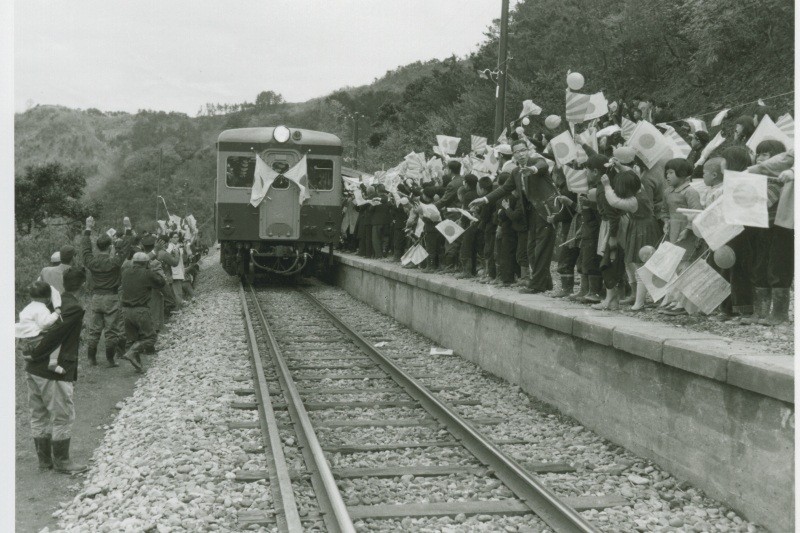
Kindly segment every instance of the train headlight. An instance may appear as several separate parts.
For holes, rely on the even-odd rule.
[[[290,139],[291,133],[289,129],[285,126],[280,125],[276,127],[273,132],[273,137],[276,142],[280,143],[284,143]]]

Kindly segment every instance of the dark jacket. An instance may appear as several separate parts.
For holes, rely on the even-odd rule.
[[[523,212],[527,218],[527,209],[532,208],[540,218],[545,219],[548,215],[545,204],[552,204],[552,196],[557,192],[548,174],[548,166],[543,158],[535,160],[532,166],[523,168],[516,167],[512,172],[510,178],[506,180],[502,186],[488,194],[486,198],[489,202],[499,200],[510,195],[513,190],[517,190],[521,198],[527,199],[521,203]],[[523,187],[523,179],[526,183]],[[527,188],[528,194],[524,193]]]
[[[372,206],[371,223],[373,225],[388,225],[391,221],[391,216],[388,196],[384,194],[381,194],[375,197],[382,202],[378,205]]]
[[[86,230],[83,235],[81,245],[81,253],[85,267],[91,272],[93,283],[93,289],[95,293],[112,294],[118,291],[121,281],[121,265],[127,258],[131,248],[130,231],[128,230],[113,259],[107,252],[93,253],[92,243],[90,237],[92,231]]]
[[[149,305],[151,293],[151,289],[165,286],[165,279],[154,271],[147,268],[141,265],[134,264],[130,267],[124,268],[122,274],[122,303],[123,307],[143,307]]]
[[[447,185],[441,198],[434,204],[440,211],[446,207],[459,207],[458,193],[458,189],[462,187],[464,183],[462,176],[454,176]],[[452,220],[457,220],[462,216],[457,213],[447,213],[442,217]]]
[[[72,382],[77,380],[78,354],[80,335],[84,314],[84,309],[73,294],[66,292],[62,295],[61,314],[61,321],[45,332],[43,337],[31,355],[33,360],[26,363],[25,371],[30,374],[51,380]],[[60,345],[58,364],[65,370],[65,374],[58,374],[48,369],[49,355]]]

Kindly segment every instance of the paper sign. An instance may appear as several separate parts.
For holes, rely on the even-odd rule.
[[[706,146],[702,151],[700,156],[694,166],[699,166],[704,164],[706,160],[714,150],[720,146],[725,140],[720,131],[716,135]]]
[[[456,240],[464,233],[464,229],[459,226],[458,224],[453,221],[446,219],[436,225],[436,229],[446,238],[448,242],[452,244]]]
[[[113,228],[109,228],[106,233],[109,237],[113,239],[117,233],[115,229]]]
[[[767,195],[767,176],[724,170],[722,204],[725,220],[729,224],[764,228],[768,228]]]
[[[730,294],[730,284],[715,271],[704,259],[700,258],[693,263],[679,276],[674,285],[674,289],[680,292],[693,304],[706,314],[712,313]]]
[[[447,349],[435,347],[432,347],[430,351],[430,355],[450,356],[454,355],[454,351],[451,349]]]
[[[162,220],[158,220],[157,222],[159,226],[159,228],[162,234],[166,234],[168,231],[166,223],[166,221]]]
[[[714,127],[719,126],[722,122],[730,110],[729,108],[721,111],[715,116],[711,123],[711,126]]]
[[[696,133],[697,131],[701,131],[708,132],[706,124],[703,120],[692,117],[683,120],[688,123],[690,127],[692,133]]]
[[[645,265],[636,270],[640,280],[645,286],[647,290],[654,302],[657,302],[665,296],[671,289],[672,285],[677,278],[677,276],[673,276],[669,283],[651,273]]]
[[[744,230],[744,226],[728,224],[725,220],[725,215],[721,196],[713,202],[702,212],[693,219],[692,224],[695,233],[705,240],[711,250],[716,251]]]
[[[674,275],[686,251],[684,248],[675,245],[667,241],[662,242],[644,266],[655,276],[663,280],[670,280]]]
[[[597,138],[600,138],[612,135],[614,133],[622,131],[620,126],[614,124],[603,128],[598,131],[596,135]]]
[[[363,193],[360,188],[357,188],[353,190],[354,200],[354,204],[357,206],[361,206],[370,203],[363,197]]]

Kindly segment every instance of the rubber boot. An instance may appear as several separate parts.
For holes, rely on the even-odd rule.
[[[774,326],[781,324],[788,321],[788,312],[790,300],[789,288],[772,288],[771,293],[772,306],[766,321],[767,325]]]
[[[98,345],[89,345],[87,349],[88,359],[91,366],[97,366],[97,357]]]
[[[601,310],[619,310],[619,294],[622,290],[618,287],[607,289],[605,298],[602,302],[591,305],[592,309]]]
[[[581,274],[580,279],[580,287],[578,292],[571,295],[567,296],[567,300],[574,301],[579,301],[589,293],[589,284],[588,275]]]
[[[69,448],[70,450],[70,438],[58,441],[55,440],[51,441],[52,447],[53,464],[55,471],[62,473],[68,473],[70,474],[84,472],[89,468],[85,465],[77,464],[70,459]]]
[[[561,283],[561,290],[553,295],[554,298],[562,298],[571,296],[573,292],[574,288],[574,275],[560,275]]]
[[[771,288],[754,287],[753,310],[753,314],[742,318],[741,323],[746,324],[764,324],[767,320],[770,314],[771,294]]]
[[[588,284],[589,290],[587,295],[583,297],[580,301],[587,303],[600,303],[603,299],[601,295],[602,285],[602,276],[588,275]]]
[[[51,436],[34,438],[34,442],[39,464],[39,470],[43,471],[53,469],[53,463],[51,453],[52,448],[51,445]]]
[[[519,279],[516,283],[516,285],[521,286],[527,286],[530,275],[530,271],[529,267],[523,267],[525,266],[519,268],[521,271]]]
[[[113,345],[106,347],[106,353],[107,365],[109,368],[118,367],[119,365],[115,360],[116,347]]]

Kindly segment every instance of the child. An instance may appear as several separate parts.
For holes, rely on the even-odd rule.
[[[32,301],[20,312],[20,321],[15,326],[15,337],[20,339],[20,348],[25,360],[32,360],[30,355],[42,339],[42,333],[57,322],[60,318],[60,298],[53,302],[54,305],[59,304],[55,311],[51,313],[46,304],[51,301],[52,296],[58,293],[50,285],[41,281],[35,281],[30,285],[28,290]],[[50,354],[49,359],[48,369],[58,374],[65,374],[64,368],[58,365],[59,347]]]
[[[606,199],[611,206],[629,214],[629,220],[622,242],[625,265],[629,281],[635,293],[635,300],[631,310],[638,311],[645,306],[646,289],[643,283],[637,283],[636,271],[641,265],[637,254],[642,247],[658,245],[660,228],[653,212],[652,200],[644,189],[638,176],[635,171],[625,170],[617,174],[613,188],[607,176],[601,178]]]
[[[682,248],[686,251],[678,268],[678,273],[682,272],[695,258],[698,240],[689,227],[689,222],[686,216],[676,211],[680,208],[702,210],[702,205],[699,193],[690,184],[693,172],[692,166],[686,159],[676,158],[668,161],[665,167],[665,171],[668,187],[665,192],[666,206],[669,218],[664,228],[665,240]],[[687,303],[692,311],[691,303],[682,298],[676,298],[670,305],[665,314],[673,315],[684,314]],[[665,299],[664,305],[670,302]]]
[[[624,238],[620,239],[622,211],[610,205],[609,199],[605,195],[605,181],[612,185],[616,180],[616,175],[613,168],[608,171],[612,173],[611,179],[606,174],[601,180],[604,185],[595,189],[597,208],[601,221],[598,240],[597,254],[602,256],[600,267],[603,282],[606,288],[606,296],[602,302],[592,305],[593,309],[604,310],[608,309],[613,310],[618,309],[622,283],[625,275],[623,242]],[[633,151],[629,149],[620,149],[629,152],[624,154],[625,157],[630,156],[630,160],[625,159],[623,163],[628,164],[633,160]],[[622,153],[616,153],[615,158],[623,157]]]

